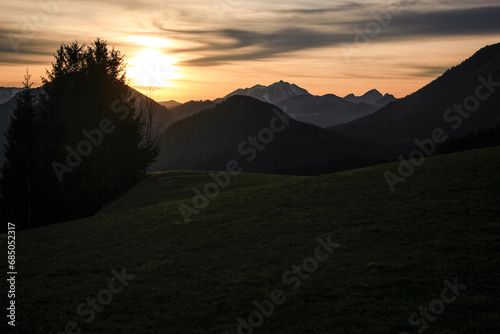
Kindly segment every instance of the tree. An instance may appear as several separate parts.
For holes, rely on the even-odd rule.
[[[124,59],[118,50],[108,50],[107,42],[97,38],[91,45],[81,45],[76,42],[69,45],[62,44],[56,53],[51,72],[47,70],[47,78],[43,80],[45,93],[41,105],[41,137],[44,147],[41,156],[44,179],[47,184],[47,197],[51,197],[50,215],[58,221],[64,221],[94,214],[105,204],[134,184],[143,176],[143,171],[154,161],[159,151],[158,146],[146,138],[143,129],[143,121],[140,115],[135,109],[135,99],[130,89],[126,84]]]
[[[135,110],[135,99],[130,89],[126,84],[124,59],[118,50],[108,49],[107,42],[97,38],[92,44],[62,44],[54,56],[51,70],[47,72],[47,78],[42,78],[44,92],[39,94],[39,102],[34,106],[28,74],[9,133],[6,151],[7,162],[2,170],[4,174],[1,185],[3,210],[7,218],[18,221],[28,220],[27,226],[43,225],[71,220],[94,214],[115,197],[139,181],[147,167],[154,161],[159,151],[158,146],[143,129],[144,122],[139,112]]]
[[[159,143],[160,136],[165,128],[165,121],[162,113],[154,98],[158,99],[158,95],[154,96],[152,87],[148,87],[146,94],[143,98],[139,98],[140,105],[138,109],[142,124],[144,145],[146,147],[150,147],[151,149],[148,153],[150,158],[154,161],[160,152]]]
[[[1,207],[2,227],[9,221],[15,224],[17,229],[25,229],[37,225],[36,220],[32,218],[37,216],[40,208],[37,193],[37,181],[38,167],[36,159],[38,146],[37,139],[39,128],[38,116],[34,101],[33,85],[30,81],[31,77],[27,68],[23,83],[23,89],[16,98],[16,107],[13,112],[10,124],[6,134],[7,140],[4,149],[6,160],[1,168],[2,178],[0,179]]]

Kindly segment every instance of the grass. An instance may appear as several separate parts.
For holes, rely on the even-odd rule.
[[[397,163],[315,177],[244,174],[233,177],[229,186],[188,224],[184,224],[178,209],[180,203],[191,204],[194,186],[200,189],[211,180],[205,172],[168,172],[155,174],[94,217],[17,233],[17,310],[16,329],[18,333],[61,333],[69,322],[75,322],[83,333],[237,333],[237,317],[247,318],[256,308],[251,302],[267,300],[274,289],[281,289],[287,298],[253,333],[416,333],[421,326],[411,326],[408,319],[411,314],[440,296],[446,278],[456,278],[468,288],[431,323],[425,333],[499,333],[500,269],[500,147],[429,158],[392,194],[383,176],[386,170],[397,171]],[[294,291],[281,279],[284,273],[314,253],[318,237],[326,238],[329,234],[340,247]],[[89,323],[76,312],[77,306],[107,287],[113,270],[124,268],[136,277]]]

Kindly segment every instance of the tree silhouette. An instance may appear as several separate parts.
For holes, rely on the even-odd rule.
[[[38,96],[35,105],[29,74],[25,77],[24,88],[19,98],[7,136],[8,142],[5,149],[7,161],[2,169],[3,177],[0,184],[2,217],[9,219],[21,228],[26,228],[71,220],[94,214],[110,201],[140,180],[146,169],[155,159],[159,151],[158,145],[144,129],[144,119],[135,109],[135,99],[130,89],[126,84],[124,59],[118,50],[108,49],[107,42],[97,38],[91,45],[77,43],[62,44],[54,56],[51,70],[47,72],[47,78],[42,78],[43,90]]]
[[[154,100],[158,98],[158,95],[154,96],[153,89],[152,87],[148,87],[145,97],[140,102],[138,110],[141,119],[143,132],[143,145],[150,148],[149,154],[149,158],[153,160],[158,156],[160,151],[159,142],[161,133],[164,131],[166,122],[164,119],[163,115],[160,111],[160,107],[156,101]]]
[[[48,211],[51,219],[63,221],[93,214],[109,201],[135,183],[141,178],[143,172],[158,155],[157,144],[145,140],[142,126],[143,122],[135,107],[134,97],[125,80],[125,64],[119,51],[108,49],[107,42],[97,38],[91,45],[81,45],[77,42],[61,45],[56,54],[52,70],[47,72],[47,78],[43,79],[45,93],[40,107],[41,117],[41,140],[44,144],[44,151],[41,156],[44,179],[47,184],[47,196],[52,198]]]
[[[37,172],[38,168],[36,160],[37,154],[37,135],[39,130],[37,112],[34,103],[34,96],[28,68],[24,77],[23,88],[16,100],[16,107],[13,112],[10,124],[6,134],[7,140],[4,149],[6,160],[1,169],[2,175],[0,181],[1,205],[2,227],[9,221],[16,224],[17,229],[25,229],[37,225],[32,218],[37,216],[39,210],[36,192],[37,186]]]

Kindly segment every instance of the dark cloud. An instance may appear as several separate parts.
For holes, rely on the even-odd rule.
[[[436,77],[440,76],[448,69],[447,67],[437,66],[413,66],[413,67],[417,72],[412,75],[412,76],[417,77]]]
[[[25,64],[29,58],[29,64],[37,64],[44,63],[43,58],[53,55],[60,43],[48,38],[42,38],[37,35],[39,34],[24,35],[19,31],[0,27],[0,65],[11,64]]]
[[[291,13],[292,14],[324,14],[334,12],[343,12],[347,11],[358,10],[361,8],[365,7],[364,5],[356,2],[347,3],[333,7],[309,9],[300,8],[277,10],[275,12],[283,14]]]
[[[242,30],[230,29],[215,31],[180,31],[164,30],[168,33],[174,33],[181,34],[188,40],[201,42],[205,41],[203,46],[191,49],[183,49],[173,50],[173,52],[190,52],[195,51],[200,52],[217,53],[186,61],[185,65],[204,66],[208,66],[231,61],[261,59],[270,58],[289,52],[307,49],[323,47],[338,44],[350,36],[347,34],[330,34],[326,32],[321,32],[310,30],[297,28],[275,31],[277,32],[262,33]],[[252,49],[242,52],[235,52],[246,48]]]
[[[198,47],[174,50],[176,52],[197,52],[201,55],[197,58],[186,61],[184,65],[203,66],[208,66],[235,61],[265,59],[274,57],[288,52],[341,45],[343,43],[354,44],[356,36],[355,27],[363,29],[367,23],[373,21],[374,17],[368,18],[363,20],[352,20],[347,24],[351,29],[340,29],[335,21],[331,26],[285,29],[268,32],[261,32],[239,29],[201,30],[172,30],[159,26],[166,34],[168,38],[174,38],[200,43]],[[426,12],[405,11],[392,15],[390,23],[377,34],[369,39],[373,42],[382,42],[390,40],[406,40],[424,37],[444,37],[464,35],[500,34],[500,7],[481,7],[461,10]],[[406,1],[407,6],[415,5],[416,1]]]
[[[300,15],[315,14],[340,13],[352,12],[353,10],[359,11],[364,11],[368,12],[375,9],[382,7],[376,4],[368,5],[366,3],[352,2],[347,2],[342,4],[337,5],[323,8],[316,8],[312,9],[304,8],[278,10],[275,12],[286,14],[284,13],[302,14]],[[389,2],[384,6],[387,7],[388,5],[397,4],[401,8],[405,8],[415,6],[423,3],[421,0],[402,0],[398,1]]]
[[[154,23],[165,38],[193,42],[195,47],[170,50],[174,53],[184,54],[195,53],[195,58],[185,61],[183,65],[200,66],[209,66],[238,61],[268,59],[291,52],[319,48],[355,45],[356,36],[355,27],[364,30],[365,25],[375,19],[371,13],[385,11],[389,6],[373,3],[368,5],[353,1],[331,6],[325,1],[321,1],[320,8],[300,8],[297,1],[297,8],[277,9],[262,7],[261,11],[266,15],[255,15],[263,19],[250,18],[218,21],[207,11],[208,17],[200,21],[195,27],[211,26],[206,29],[200,28],[192,30],[172,29],[170,25],[179,26],[177,21],[172,21],[164,17],[166,24]],[[423,37],[449,37],[454,36],[500,34],[500,6],[491,6],[449,10],[429,11],[421,0],[402,0],[388,3],[398,3],[401,11],[392,15],[391,22],[376,35],[370,38],[371,43],[417,39]],[[19,45],[17,54],[7,36],[15,31],[3,25],[0,28],[0,64],[12,64],[25,63],[28,56],[35,60],[31,63],[37,63],[53,54],[62,42],[71,42],[71,40],[60,40],[43,31]],[[104,0],[105,3],[129,9],[153,9],[160,4],[150,0]],[[473,6],[473,0],[457,0],[457,6]],[[493,0],[478,0],[484,6],[490,4]],[[233,28],[220,28],[222,24]],[[437,2],[442,6],[446,1]],[[208,4],[207,8],[214,7]]]
[[[481,8],[475,8],[458,10],[423,13],[411,12],[400,15],[396,15],[391,23],[392,34],[404,36],[439,36],[462,35],[476,35],[500,33],[500,7],[483,7]]]

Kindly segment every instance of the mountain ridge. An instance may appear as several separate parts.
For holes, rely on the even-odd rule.
[[[158,170],[186,169],[201,170],[225,170],[227,161],[238,160],[246,160],[246,154],[252,151],[254,156],[242,164],[246,172],[289,174],[318,174],[367,165],[371,162],[382,162],[381,157],[372,155],[373,147],[357,140],[352,140],[342,135],[338,135],[320,127],[300,122],[288,117],[284,112],[272,104],[266,103],[254,98],[236,95],[211,108],[183,119],[164,130],[161,141],[162,151],[153,169]],[[270,132],[270,128],[279,126],[276,117],[288,118],[286,127],[278,132]]]
[[[311,95],[308,91],[292,83],[286,82],[282,80],[278,81],[268,86],[258,84],[249,88],[241,88],[234,91],[230,93],[223,98],[221,98],[214,100],[215,103],[219,103],[233,96],[240,95],[245,96],[249,96],[255,98],[264,102],[275,104],[291,97],[302,95]]]
[[[334,132],[351,136],[363,140],[371,140],[387,148],[387,152],[391,152],[396,156],[400,154],[408,155],[416,146],[415,141],[429,138],[434,129],[443,129],[446,136],[461,136],[471,132],[490,128],[500,123],[500,114],[497,109],[500,104],[500,89],[496,88],[489,94],[487,99],[482,99],[474,112],[466,112],[458,110],[456,106],[463,108],[466,101],[475,101],[477,92],[480,86],[485,86],[485,81],[500,82],[500,44],[494,44],[482,48],[460,64],[451,68],[430,83],[404,98],[391,103],[372,114],[350,122],[330,128]]]

